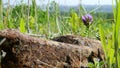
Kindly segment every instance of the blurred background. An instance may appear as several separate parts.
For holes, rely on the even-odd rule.
[[[90,31],[89,32],[90,36],[88,37],[99,39],[98,27],[100,24],[104,24],[103,25],[107,31],[106,32],[107,35],[110,31],[111,25],[113,22],[113,16],[112,3],[115,3],[111,1],[113,0],[73,0],[75,1],[71,0],[0,0],[0,29],[11,28],[19,29],[21,32],[29,34],[34,34],[43,36],[47,38],[51,38],[52,37],[61,35],[66,34],[72,34],[84,36],[87,36],[86,26],[83,23],[81,19],[82,16],[86,14],[91,14],[93,17],[93,21],[90,27]],[[107,36],[109,36],[108,34]]]

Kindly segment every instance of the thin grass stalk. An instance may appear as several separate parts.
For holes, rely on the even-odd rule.
[[[82,4],[82,0],[79,0],[79,11],[78,9],[79,13],[78,11],[78,16],[81,17],[81,11],[80,13],[81,9],[80,9]]]
[[[116,32],[116,24],[115,26],[115,30],[114,34],[115,42],[114,40],[115,52],[115,68],[118,68],[118,56],[117,58],[118,54],[117,51],[118,53],[118,42]]]
[[[8,21],[10,10],[10,0],[8,0],[8,3],[6,15],[6,19],[7,29],[8,27]]]
[[[118,41],[119,33],[119,28],[120,24],[118,23],[120,23],[119,18],[120,14],[119,13],[120,8],[119,10],[120,4],[119,6],[120,0],[116,0],[116,9],[115,9],[116,11],[115,15],[116,15],[115,28],[114,36],[115,40],[114,42],[115,50],[115,67],[118,68],[118,60],[119,62],[118,58],[118,54],[119,44],[118,46],[119,39]]]
[[[36,0],[32,0],[33,7],[34,11],[34,13],[35,25],[36,26],[35,29],[36,33],[38,33],[38,29],[37,16],[37,11],[36,7],[37,9]]]
[[[59,22],[58,18],[59,14],[59,12],[58,8],[59,10],[58,5],[56,2],[54,6],[55,6],[55,11],[56,15],[55,13],[56,17],[56,22],[58,29],[58,30],[61,35],[61,31]]]
[[[7,8],[6,12],[6,16],[4,18],[4,27],[7,28],[8,28],[8,21],[10,8],[10,0],[8,0]]]
[[[21,0],[21,4],[22,4],[21,8],[21,12],[19,19],[20,18],[24,18],[24,13],[21,13],[23,12],[24,12],[24,9],[23,0]]]
[[[68,23],[63,21],[64,20],[66,19],[63,17],[60,18],[62,19],[61,24],[62,28],[63,26],[62,32],[65,32],[63,31],[68,32],[70,31],[68,27],[66,29],[66,23]]]
[[[3,9],[2,4],[2,0],[0,0],[0,23],[3,23]]]
[[[38,28],[37,17],[37,9],[36,0],[35,1],[35,19],[36,29],[36,33],[38,33],[38,29],[40,28]]]
[[[30,11],[30,0],[28,0],[28,9],[27,20],[27,32],[30,33],[29,21],[29,17]]]
[[[87,28],[87,30],[88,36],[86,37],[90,38],[90,24]]]
[[[48,28],[48,37],[51,33],[50,28],[50,18],[49,20],[50,16],[49,11],[50,0],[48,0],[48,3],[46,9],[47,9],[46,13],[47,11],[47,16]]]

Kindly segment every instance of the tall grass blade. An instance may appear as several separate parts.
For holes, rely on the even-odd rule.
[[[37,11],[36,0],[32,0],[32,4],[33,8],[31,8],[35,11],[33,11],[34,15],[35,23],[36,28],[35,29],[36,33],[38,33],[38,29],[37,16]]]
[[[50,24],[50,17],[49,10],[50,0],[48,0],[48,3],[46,9],[47,16],[46,14],[48,25],[48,36],[51,34],[50,27],[51,29]]]
[[[2,0],[0,0],[0,23],[4,22],[3,21],[3,13],[2,4]]]
[[[117,7],[114,9],[114,17],[115,23],[114,36],[114,45],[115,49],[114,47],[115,51],[115,67],[118,68],[119,64],[118,66],[119,60],[118,61],[119,57],[118,59],[119,56],[118,50],[119,48],[119,43],[118,45],[119,41],[119,37],[118,39],[119,35],[120,23],[120,0],[115,0],[116,4],[115,6]],[[113,6],[114,6],[114,5],[113,4]]]
[[[102,25],[99,25],[99,30],[100,38],[104,52],[105,52],[105,56],[106,55],[106,51],[107,47],[106,49],[107,45],[106,47],[106,41],[103,29]]]
[[[27,18],[27,32],[30,33],[29,21],[30,11],[30,0],[28,0],[28,7]]]
[[[2,4],[3,6],[2,0],[0,0],[0,29],[3,29],[4,28],[3,21],[3,8]]]

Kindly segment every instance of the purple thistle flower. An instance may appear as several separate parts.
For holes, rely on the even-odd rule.
[[[90,23],[91,24],[93,20],[92,15],[88,14],[87,14],[83,16],[82,15],[82,20],[85,26],[86,25],[88,28]]]

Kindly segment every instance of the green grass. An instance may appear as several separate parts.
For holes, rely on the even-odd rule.
[[[115,6],[114,4],[113,7],[114,21],[112,25],[112,29],[109,29],[110,33],[109,34],[111,33],[111,38],[106,39],[105,36],[105,31],[107,31],[103,29],[102,25],[100,25],[100,32],[99,30],[101,39],[102,44],[106,57],[106,61],[105,61],[108,67],[109,68],[120,68],[120,60],[119,62],[120,58],[120,48],[119,50],[120,46],[120,40],[119,42],[120,38],[120,29],[119,31],[120,27],[120,0],[116,0],[115,2],[116,2]],[[110,31],[111,30],[113,31]]]
[[[93,38],[99,37],[98,29],[98,25],[100,24],[104,24],[103,23],[101,23],[108,19],[104,17],[105,14],[107,16],[108,13],[95,13],[93,12],[97,9],[96,8],[91,11],[86,11],[84,7],[80,7],[80,11],[81,13],[74,11],[73,9],[68,12],[69,13],[64,12],[60,12],[59,7],[59,5],[53,1],[54,2],[48,3],[48,4],[46,8],[46,11],[42,10],[41,8],[36,5],[36,0],[32,0],[31,3],[33,3],[29,6],[26,4],[25,4],[22,2],[14,7],[9,7],[9,6],[5,8],[4,5],[1,5],[1,6],[3,9],[3,14],[0,14],[4,16],[4,21],[2,18],[1,20],[3,24],[3,27],[1,24],[0,28],[1,27],[0,29],[11,28],[21,29],[19,30],[24,33],[28,33],[37,34],[46,35],[46,37],[51,37],[55,35],[72,34],[80,35],[85,36],[87,35],[86,30],[86,28],[84,24],[82,23],[81,18],[82,15],[87,13],[92,13],[94,19],[93,23],[90,27],[90,37]],[[107,25],[110,22],[106,22]],[[47,8],[48,7],[52,8],[51,9]],[[103,17],[100,16],[102,16],[103,14]],[[6,11],[7,9],[7,13]],[[78,15],[79,14],[81,15]]]

